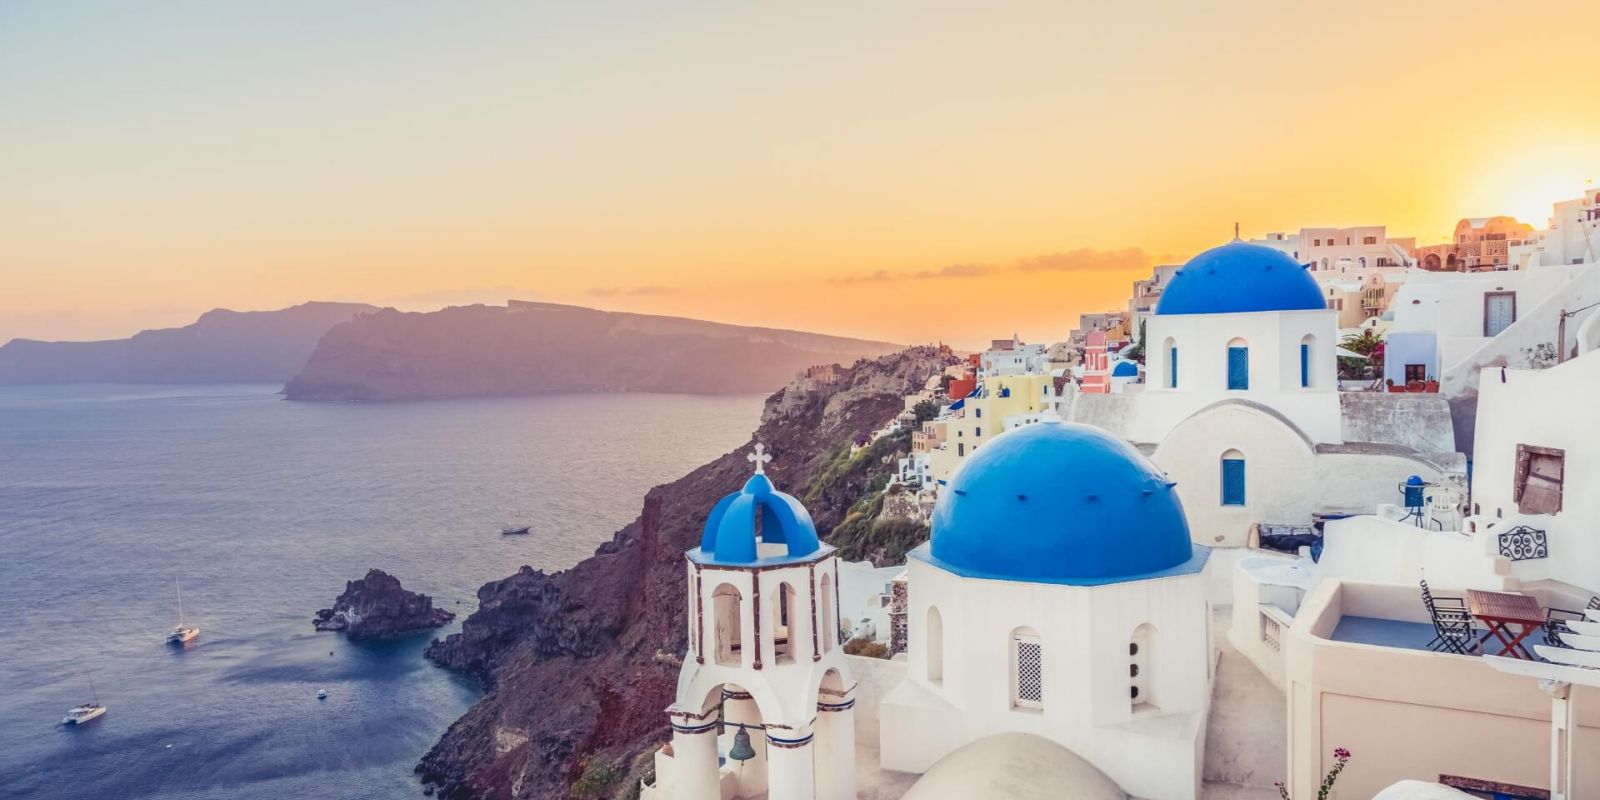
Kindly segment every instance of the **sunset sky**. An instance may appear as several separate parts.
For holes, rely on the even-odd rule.
[[[188,322],[208,308],[271,309],[311,299],[358,300],[415,309],[516,297],[917,342],[943,339],[967,346],[1016,331],[1029,340],[1062,339],[1080,312],[1124,305],[1134,278],[1229,238],[1236,219],[1247,236],[1314,225],[1387,224],[1391,234],[1440,241],[1460,217],[1508,213],[1543,227],[1551,202],[1576,197],[1600,168],[1600,3],[1364,2],[1320,3],[829,3],[797,4],[321,2],[12,2],[0,3],[0,338],[95,339]]]

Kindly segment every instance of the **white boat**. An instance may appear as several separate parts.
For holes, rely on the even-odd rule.
[[[532,526],[525,525],[519,526],[507,524],[502,526],[501,531],[502,535],[515,535],[528,534]]]
[[[184,623],[181,596],[181,584],[175,580],[175,585],[177,589],[177,594],[179,621],[173,632],[169,634],[166,640],[168,644],[184,644],[196,638],[201,630],[195,626],[189,626]]]
[[[69,710],[62,721],[62,725],[81,725],[100,717],[106,713],[106,708],[98,702],[98,698],[91,678],[90,683],[92,702],[77,706]]]
[[[316,696],[319,700],[322,699],[326,699],[329,693],[324,689],[319,689],[316,694]]]
[[[106,714],[106,707],[97,703],[91,703],[78,706],[70,709],[62,721],[64,725],[81,725]]]

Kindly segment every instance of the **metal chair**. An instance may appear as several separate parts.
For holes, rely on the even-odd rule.
[[[1433,623],[1437,634],[1430,648],[1435,651],[1466,655],[1477,647],[1477,637],[1472,616],[1464,610],[1437,608],[1433,615]]]
[[[1549,608],[1543,626],[1545,643],[1551,646],[1569,648],[1570,646],[1562,640],[1562,634],[1572,632],[1565,624],[1567,620],[1584,620],[1585,616],[1582,612],[1556,608]]]
[[[1436,636],[1426,645],[1433,650],[1465,653],[1461,646],[1452,646],[1447,639],[1445,628],[1449,626],[1454,636],[1454,629],[1460,619],[1465,618],[1468,636],[1472,635],[1472,619],[1467,610],[1464,598],[1450,597],[1434,597],[1424,577],[1420,582],[1422,599],[1436,630]],[[1441,613],[1448,615],[1449,619],[1445,626],[1441,626]]]

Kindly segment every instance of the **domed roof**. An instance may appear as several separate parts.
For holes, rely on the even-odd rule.
[[[947,570],[970,577],[1033,582],[1093,585],[1199,571],[1210,551],[1191,543],[1187,521],[1173,483],[1131,445],[1092,426],[1049,420],[1002,433],[970,456],[941,492],[934,511],[927,560]]]
[[[903,800],[966,800],[970,798],[1010,798],[1014,800],[1053,800],[1060,797],[1078,800],[1126,800],[1127,796],[1117,784],[1091,763],[1066,747],[1034,734],[1012,732],[992,735],[969,743],[943,756],[903,795]]]
[[[1162,293],[1155,314],[1170,315],[1326,309],[1326,301],[1312,276],[1288,255],[1277,249],[1236,241],[1202,252],[1175,273]]]
[[[815,554],[821,547],[811,516],[799,500],[776,489],[764,473],[758,472],[748,480],[740,491],[727,495],[713,507],[703,529],[701,546],[690,555],[701,563],[739,565],[797,559]],[[783,555],[761,557],[758,548],[758,525],[761,544],[785,544]]]
[[[1111,373],[1112,377],[1137,377],[1138,373],[1138,367],[1136,363],[1132,361],[1123,360],[1118,362],[1113,368]]]

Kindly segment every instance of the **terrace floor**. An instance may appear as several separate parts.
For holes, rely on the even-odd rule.
[[[1428,644],[1436,635],[1433,626],[1428,623],[1353,616],[1344,616],[1340,620],[1330,638],[1335,641],[1373,645],[1402,649],[1428,650]]]

